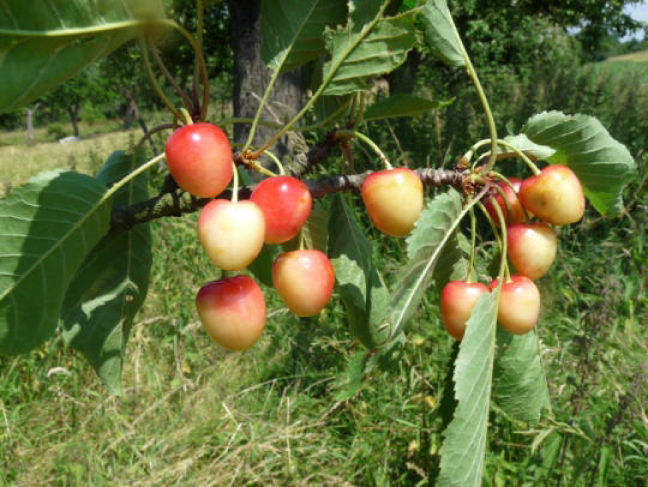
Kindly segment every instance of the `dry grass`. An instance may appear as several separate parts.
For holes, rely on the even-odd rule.
[[[648,50],[640,51],[618,56],[615,56],[608,59],[608,61],[617,61],[644,62],[648,62]]]
[[[138,129],[102,134],[85,138],[78,142],[66,144],[55,142],[41,143],[31,146],[24,144],[5,146],[0,146],[0,197],[6,192],[8,188],[24,183],[32,176],[40,172],[55,169],[65,169],[84,173],[93,174],[112,152],[120,148],[126,149],[137,141],[141,134]]]

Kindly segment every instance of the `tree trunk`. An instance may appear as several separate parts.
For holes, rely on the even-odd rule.
[[[73,134],[75,137],[79,137],[78,116],[79,111],[79,107],[75,105],[76,106],[72,106],[67,109],[69,115],[73,130]]]
[[[28,145],[32,145],[34,142],[34,135],[33,118],[36,112],[40,105],[40,101],[34,105],[34,108],[26,108],[26,120],[28,140]]]
[[[260,0],[229,0],[230,19],[232,31],[232,45],[234,56],[234,75],[233,104],[235,116],[253,118],[273,72],[263,62],[261,56],[261,29]],[[297,69],[279,76],[261,118],[275,122],[279,121],[286,122],[301,109],[304,93],[304,88],[301,82],[301,70]],[[259,146],[269,139],[278,129],[258,127],[253,144]],[[285,137],[271,149],[280,157],[292,152],[292,143]],[[234,130],[234,140],[239,143],[246,142],[249,132],[250,124],[243,125],[237,124]]]
[[[146,122],[142,116],[140,111],[136,100],[134,95],[129,91],[126,95],[128,100],[129,106],[128,110],[137,121],[141,128],[145,136],[149,134],[148,128]],[[148,140],[150,147],[156,155],[158,152],[157,148],[153,139],[149,136]]]

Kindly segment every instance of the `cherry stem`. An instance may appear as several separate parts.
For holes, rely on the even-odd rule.
[[[502,253],[500,261],[500,266],[498,276],[501,285],[505,272],[508,274],[507,255],[507,233],[506,222],[502,211],[500,207],[494,198],[490,196],[489,200],[495,209],[499,219],[502,238],[501,241],[501,245]],[[509,274],[507,283],[511,279]]]
[[[530,220],[529,214],[519,198],[519,195],[512,183],[503,175],[495,171],[491,171],[490,174],[496,177],[497,179],[502,181],[509,186],[509,187],[513,192],[517,201],[518,201],[525,217],[525,220]],[[507,212],[511,213],[507,205]]]
[[[181,119],[184,123],[185,125],[189,125],[193,124],[193,120],[190,114],[185,108],[181,108],[180,111],[182,115],[182,119]]]
[[[196,0],[197,17],[196,38],[196,44],[200,52],[202,52],[203,44],[204,22],[204,4],[203,0]],[[198,81],[201,69],[200,62],[197,55],[195,55],[193,85],[193,89],[196,96],[199,90],[199,85]]]
[[[181,113],[168,98],[167,98],[154,75],[148,54],[148,49],[145,41],[143,37],[140,37],[139,39],[142,58],[145,70],[150,83],[157,95],[170,112],[173,114],[175,118],[182,120],[183,118]]]
[[[183,101],[184,104],[187,110],[193,110],[193,105],[191,101],[185,92],[177,83],[164,64],[161,58],[157,49],[152,44],[149,39],[147,41],[147,45],[153,55],[153,59],[155,60],[156,64],[160,70]]]
[[[474,264],[476,248],[476,219],[474,211],[474,207],[470,209],[471,235],[471,250],[468,271],[466,282],[471,283],[472,281],[473,268]]]
[[[513,151],[516,155],[522,159],[532,172],[534,175],[538,175],[541,172],[538,168],[525,153],[513,145],[500,139],[497,143]]]
[[[489,223],[493,232],[494,236],[499,248],[501,249],[502,245],[500,238],[499,232],[490,214],[482,203],[480,202],[478,206],[482,212],[483,212]]]
[[[356,138],[360,140],[370,147],[378,156],[380,160],[383,164],[387,170],[392,170],[393,167],[386,156],[383,152],[370,138],[363,134],[357,131],[351,130],[341,130],[336,132],[337,135]]]
[[[299,234],[299,250],[304,250],[306,246],[305,236],[304,235],[304,231],[303,226]]]
[[[166,130],[174,129],[174,125],[170,123],[166,123],[155,127],[151,129],[146,133],[144,135],[135,146],[135,151],[138,151],[147,140],[157,133]]]
[[[267,150],[263,153],[266,155],[273,161],[278,168],[279,170],[279,174],[281,175],[285,175],[285,170],[282,163],[281,162],[278,157],[268,150]]]
[[[506,208],[507,216],[510,216],[512,213],[511,209],[510,204],[506,195],[502,188],[497,185],[493,185],[494,189],[498,192],[502,199]],[[493,198],[493,200],[495,200],[496,201],[497,200]]]
[[[201,121],[206,120],[209,106],[209,78],[203,54],[201,48],[190,33],[175,21],[166,19],[158,21],[163,25],[166,25],[179,31],[187,40],[191,45],[194,51],[201,73],[203,86],[203,95],[200,118]]]
[[[540,170],[538,168],[524,152],[509,142],[499,139],[497,144],[509,149],[527,165],[534,175],[540,174]],[[474,151],[483,146],[490,144],[490,139],[486,139],[479,141],[472,146],[470,150]],[[499,153],[497,158],[502,159],[512,157],[511,153]],[[492,153],[484,153],[472,167],[476,166],[479,161],[485,157],[489,157]],[[486,165],[487,172],[494,172]]]
[[[233,163],[233,179],[232,194],[231,201],[234,202],[238,202],[239,182],[239,176],[237,167],[235,163]]]

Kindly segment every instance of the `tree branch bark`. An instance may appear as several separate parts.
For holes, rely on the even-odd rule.
[[[151,199],[125,207],[117,207],[113,209],[111,217],[111,232],[128,230],[135,225],[166,217],[178,217],[184,214],[195,212],[213,200],[209,198],[198,198],[177,188],[167,193],[163,193]],[[318,180],[304,180],[314,198],[321,198],[331,193],[345,191],[360,191],[364,180],[372,172],[367,172],[362,174],[333,176]],[[423,168],[415,170],[424,184],[433,187],[452,186],[458,189],[462,187],[463,177],[461,172],[441,169],[427,169]],[[248,199],[254,187],[242,187],[239,191],[239,199]],[[231,195],[230,190],[227,190],[217,197],[230,199]],[[312,164],[303,165],[301,173],[305,172]],[[320,151],[327,152],[320,146],[316,153],[321,157]]]

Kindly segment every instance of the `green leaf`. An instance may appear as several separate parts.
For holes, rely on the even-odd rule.
[[[453,375],[455,363],[459,352],[460,342],[455,340],[452,347],[452,351],[446,369],[443,386],[443,393],[439,409],[439,414],[441,415],[443,426],[444,430],[451,422],[458,404],[454,394],[454,386]]]
[[[547,159],[551,164],[563,164],[569,166],[576,174],[583,185],[585,194],[596,209],[602,214],[617,214],[623,209],[622,192],[624,187],[637,173],[636,163],[627,148],[611,136],[599,121],[593,117],[579,114],[571,116],[555,111],[538,114],[529,119],[522,131],[534,143],[550,147],[557,152]]]
[[[343,196],[335,194],[331,206],[329,248],[329,254],[336,273],[336,279],[342,300],[346,308],[351,332],[368,348],[373,349],[384,343],[389,331],[379,325],[388,311],[389,293],[379,273],[373,263],[371,245],[360,226],[352,210],[345,201]]]
[[[504,141],[510,143],[523,152],[531,159],[537,161],[546,160],[550,158],[556,151],[550,147],[542,145],[536,144],[530,140],[525,134],[520,134],[518,135],[505,137]],[[502,152],[508,152],[509,148],[501,147]]]
[[[366,89],[365,78],[384,74],[390,72],[404,62],[416,39],[414,25],[414,20],[419,10],[409,11],[394,17],[383,18],[384,11],[390,2],[386,1],[381,2],[374,0],[349,0],[350,18],[347,25],[334,30],[327,29],[325,33],[327,51],[331,54],[331,60],[324,65],[324,81],[328,83],[323,93],[325,95],[341,95]]]
[[[447,5],[446,0],[428,0],[422,11],[426,32],[427,42],[435,54],[443,61],[450,66],[459,67],[466,66],[466,61],[464,57],[464,51],[462,43]]]
[[[110,216],[110,205],[102,201],[107,188],[93,177],[71,172],[47,172],[37,176],[28,183],[13,190],[7,197],[0,201],[0,353],[11,354],[23,353],[40,345],[54,333],[67,286],[89,252],[108,231]]]
[[[456,190],[452,189],[446,193],[443,193],[434,198],[423,211],[412,233],[407,239],[407,252],[409,260],[401,276],[397,282],[393,295],[391,309],[388,321],[392,337],[398,335],[417,309],[425,292],[433,281],[435,266],[443,252],[444,247],[455,235],[456,228],[468,209],[462,211],[462,201],[461,196]]]
[[[329,233],[329,209],[328,204],[320,201],[314,201],[311,213],[308,219],[302,227],[301,231],[306,247],[312,249],[318,250],[324,253],[327,253]],[[282,245],[285,251],[296,250],[299,248],[300,235],[298,234],[296,237]]]
[[[118,394],[121,390],[121,375],[126,346],[135,315],[144,302],[148,288],[152,259],[150,226],[143,223],[128,231],[110,234],[103,238],[87,257],[69,286],[63,305],[62,320],[64,340],[70,347],[80,351],[95,369],[111,393]],[[146,161],[142,150],[135,156],[119,150],[110,156],[97,175],[98,180],[109,186],[120,180]],[[146,172],[119,190],[114,197],[114,205],[129,205],[148,197]]]
[[[545,375],[539,352],[537,334],[533,331],[521,336],[517,336],[498,330],[497,338],[498,346],[498,355],[495,363],[493,396],[497,403],[505,412],[516,420],[528,422],[536,422],[541,418],[542,409],[550,409],[550,398]]]
[[[282,249],[280,245],[264,245],[261,251],[252,264],[248,266],[247,270],[253,273],[256,278],[262,283],[267,286],[273,286],[272,275],[272,268],[275,258],[281,253]]]
[[[262,9],[261,25],[262,33],[262,56],[265,63],[273,70],[287,71],[300,66],[325,54],[324,31],[326,27],[344,23],[347,16],[347,6],[345,0],[264,0],[261,5]]]
[[[369,107],[364,114],[364,121],[403,117],[412,117],[423,114],[440,106],[439,103],[413,95],[405,94],[396,94],[377,103]]]
[[[368,358],[369,350],[361,350],[353,355],[348,361],[346,375],[346,381],[335,396],[335,401],[345,401],[353,397],[361,388],[366,376],[365,367]]]
[[[137,35],[142,24],[135,15],[159,16],[159,6],[158,2],[148,2],[154,7],[147,7],[146,11],[136,9],[135,2],[115,2],[111,0],[61,0],[16,2],[11,0],[0,0],[0,101],[0,113],[8,112],[23,106],[74,75],[85,66],[104,57]]]
[[[495,337],[499,292],[494,292],[480,297],[466,326],[466,333],[461,343],[454,374],[455,392],[457,403],[454,418],[444,432],[444,442],[440,450],[441,459],[438,485],[442,487],[449,486],[481,486],[483,474],[489,409],[495,346]]]
[[[433,276],[438,293],[441,293],[446,284],[451,281],[466,279],[469,269],[469,265],[471,244],[467,237],[456,230],[445,245],[435,267]]]

